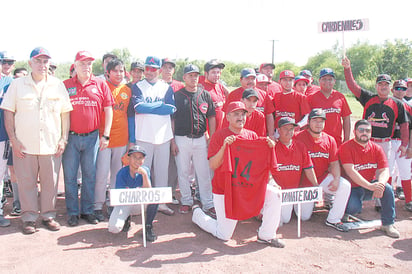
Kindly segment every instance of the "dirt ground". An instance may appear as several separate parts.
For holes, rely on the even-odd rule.
[[[412,214],[403,209],[404,201],[397,201],[397,220],[396,225],[401,234],[401,238],[395,239],[384,236],[382,232],[376,229],[359,230],[342,233],[323,225],[328,211],[317,211],[309,221],[302,223],[302,237],[297,239],[297,222],[295,216],[290,223],[280,228],[278,234],[286,241],[286,249],[277,249],[256,243],[256,233],[259,223],[254,219],[243,221],[238,224],[232,240],[225,243],[203,231],[191,222],[191,214],[184,215],[177,213],[173,216],[157,215],[154,227],[159,239],[153,243],[148,243],[147,248],[143,248],[142,230],[140,216],[134,217],[131,231],[113,235],[107,231],[107,221],[94,225],[87,224],[82,219],[78,227],[67,227],[64,198],[58,198],[58,220],[63,227],[57,232],[48,231],[38,222],[38,232],[31,235],[22,235],[20,218],[9,216],[12,201],[10,197],[5,209],[6,217],[11,219],[12,226],[0,229],[0,245],[3,251],[0,260],[0,273],[110,273],[143,271],[153,273],[223,273],[255,272],[316,273],[328,272],[371,273],[410,273],[412,266]],[[364,211],[360,216],[365,219],[379,219],[379,214],[374,211],[372,202],[366,202]],[[177,206],[170,206],[177,210]]]

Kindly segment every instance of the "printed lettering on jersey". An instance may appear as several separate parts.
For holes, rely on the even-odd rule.
[[[295,113],[291,112],[283,111],[278,111],[277,109],[276,113],[276,117],[286,117],[295,118]]]
[[[76,87],[72,87],[67,89],[68,91],[69,96],[73,96],[77,94],[77,88]]]
[[[311,158],[324,158],[329,159],[329,153],[317,152],[310,152],[309,150],[309,154]]]
[[[163,101],[163,99],[159,97],[153,97],[155,98],[149,97],[145,97],[144,99],[146,103],[152,103],[156,102]]]
[[[278,170],[281,171],[300,171],[301,167],[298,165],[291,165],[293,164],[287,165],[283,165],[279,163],[278,164]]]
[[[113,110],[118,110],[123,111],[125,108],[124,102],[121,102],[118,104],[113,105]]]
[[[199,109],[203,114],[207,113],[208,108],[208,104],[206,103],[202,103],[201,105],[200,103]]]
[[[390,123],[390,120],[385,112],[382,113],[382,118],[380,118],[376,117],[376,113],[374,112],[372,112],[367,118],[367,119],[371,124],[374,127],[388,128],[388,124]]]
[[[325,109],[322,110],[327,114],[332,113],[339,113],[337,114],[341,113],[341,109],[337,108],[327,108]]]
[[[356,171],[360,171],[370,169],[376,169],[378,168],[378,164],[376,163],[368,163],[366,164],[356,164],[355,163],[354,168]]]

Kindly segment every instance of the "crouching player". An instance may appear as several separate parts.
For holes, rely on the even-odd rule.
[[[146,188],[151,188],[150,175],[149,169],[143,165],[145,159],[146,153],[142,147],[135,145],[130,148],[128,152],[129,165],[124,167],[117,173],[115,189],[124,188],[137,188],[141,187]],[[141,205],[121,205],[119,206],[115,206],[110,216],[108,230],[112,233],[119,233],[121,230],[126,232],[130,229],[131,215],[137,215],[141,213]],[[146,210],[146,239],[152,242],[158,238],[153,231],[152,224],[158,209],[158,204],[148,204]]]
[[[244,103],[237,101],[229,103],[226,110],[226,117],[229,123],[229,127],[218,130],[212,137],[209,147],[208,155],[210,167],[214,170],[214,176],[212,182],[213,199],[216,212],[216,221],[197,206],[193,207],[192,221],[205,231],[222,240],[227,241],[232,237],[237,221],[247,219],[257,215],[262,208],[262,223],[258,231],[257,242],[280,248],[285,246],[282,240],[275,238],[280,219],[281,199],[279,188],[267,184],[269,171],[273,173],[277,168],[276,158],[274,152],[274,142],[268,138],[258,138],[256,133],[244,128],[247,112]]]

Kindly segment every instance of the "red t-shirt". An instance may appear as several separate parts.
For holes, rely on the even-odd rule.
[[[223,110],[222,109],[226,99],[224,86],[220,83],[210,83],[212,82],[206,80],[204,76],[200,76],[199,79],[199,86],[203,86],[204,90],[207,90],[210,94],[215,107],[216,117],[215,115],[216,123],[216,130],[223,128],[223,123],[225,114]]]
[[[278,171],[273,175],[275,182],[283,188],[281,189],[291,189],[299,187],[300,182],[303,171],[303,169],[312,168],[313,166],[312,162],[307,149],[303,143],[299,141],[293,140],[291,145],[288,147],[283,144],[279,141],[276,145],[275,148],[278,166]]]
[[[251,115],[246,117],[246,121],[244,127],[246,129],[248,129],[254,131],[259,137],[263,137],[267,136],[266,131],[266,120],[265,115],[261,112],[257,110],[253,111]],[[229,124],[226,118],[225,120],[224,118],[223,127],[228,127]]]
[[[316,85],[310,85],[312,86],[308,86],[305,92],[305,95],[309,96],[310,95],[320,90],[320,87]]]
[[[335,138],[338,146],[342,145],[342,137],[343,127],[342,118],[348,116],[352,113],[345,97],[343,94],[333,89],[328,99],[320,90],[312,94],[307,96],[307,99],[311,109],[316,108],[322,108],[326,114],[326,119],[324,131],[330,135]]]
[[[225,182],[225,212],[227,218],[238,220],[244,220],[252,217],[258,215],[263,207],[269,175],[269,172],[275,173],[277,169],[276,158],[274,148],[269,148],[266,138],[261,138],[257,140],[237,140],[226,148],[221,171],[226,173]]]
[[[114,105],[114,100],[110,90],[105,80],[92,75],[89,81],[83,86],[79,83],[77,76],[63,81],[69,94],[71,103],[73,107],[73,111],[70,112],[70,130],[79,133],[88,133],[99,128],[102,114],[104,107],[106,107]]]
[[[269,114],[274,113],[275,109],[272,102],[270,97],[268,96],[266,92],[262,90],[255,87],[254,90],[258,91],[258,95],[257,110],[258,110],[265,114]],[[233,90],[229,95],[225,104],[223,108],[224,111],[226,111],[227,106],[230,102],[237,101],[241,101],[244,90],[244,89],[245,88],[241,87],[240,88]]]
[[[311,109],[310,108],[306,96],[302,94],[295,91],[293,91],[286,94],[279,92],[274,95],[273,102],[275,109],[275,128],[278,128],[277,123],[280,118],[285,117],[289,117],[293,118],[297,122],[301,121],[304,116],[309,113]]]
[[[359,144],[353,139],[342,144],[340,148],[338,153],[341,164],[346,164],[350,163],[354,165],[355,170],[359,172],[360,175],[370,182],[375,179],[376,170],[388,167],[388,164],[386,156],[382,148],[378,145],[373,142],[369,141],[366,147],[364,147]],[[343,172],[344,177],[348,179],[351,183],[352,187],[359,187],[359,185],[355,183]]]
[[[273,99],[275,93],[280,92],[282,91],[281,86],[279,83],[273,81],[268,85],[267,94],[271,97],[269,98]]]
[[[319,139],[314,139],[308,131],[309,130],[305,130],[297,134],[295,138],[305,144],[306,148],[307,148],[313,164],[316,177],[319,183],[320,183],[325,179],[329,172],[329,165],[333,162],[338,161],[337,149],[337,145],[335,139],[331,136],[326,133],[322,132]],[[313,186],[308,179],[304,173],[301,182],[301,187],[308,187]]]
[[[252,131],[246,129],[242,129],[241,133],[237,134],[233,132],[228,128],[224,128],[217,131],[212,135],[209,146],[208,151],[208,159],[214,156],[221,148],[224,142],[225,138],[232,135],[236,135],[236,139],[247,140],[255,140],[259,138],[256,133]],[[216,194],[225,194],[225,175],[222,171],[222,165],[214,171],[214,175],[212,179],[212,192]]]

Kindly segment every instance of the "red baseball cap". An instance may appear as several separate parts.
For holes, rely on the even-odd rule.
[[[86,51],[80,51],[76,54],[75,61],[84,61],[89,60],[94,61],[95,59],[90,52]]]
[[[259,71],[263,70],[261,69],[267,66],[269,66],[273,69],[275,69],[275,65],[272,63],[262,63],[260,66]]]
[[[256,78],[258,84],[259,83],[270,83],[270,82],[267,76],[263,74],[258,74]]]
[[[281,72],[279,78],[279,79],[286,78],[293,78],[293,79],[295,78],[295,74],[290,70],[285,70]]]
[[[234,101],[230,103],[229,103],[228,107],[227,105],[226,114],[227,114],[234,111],[239,110],[245,110],[243,111],[247,112],[247,110],[243,102],[238,101]]]

